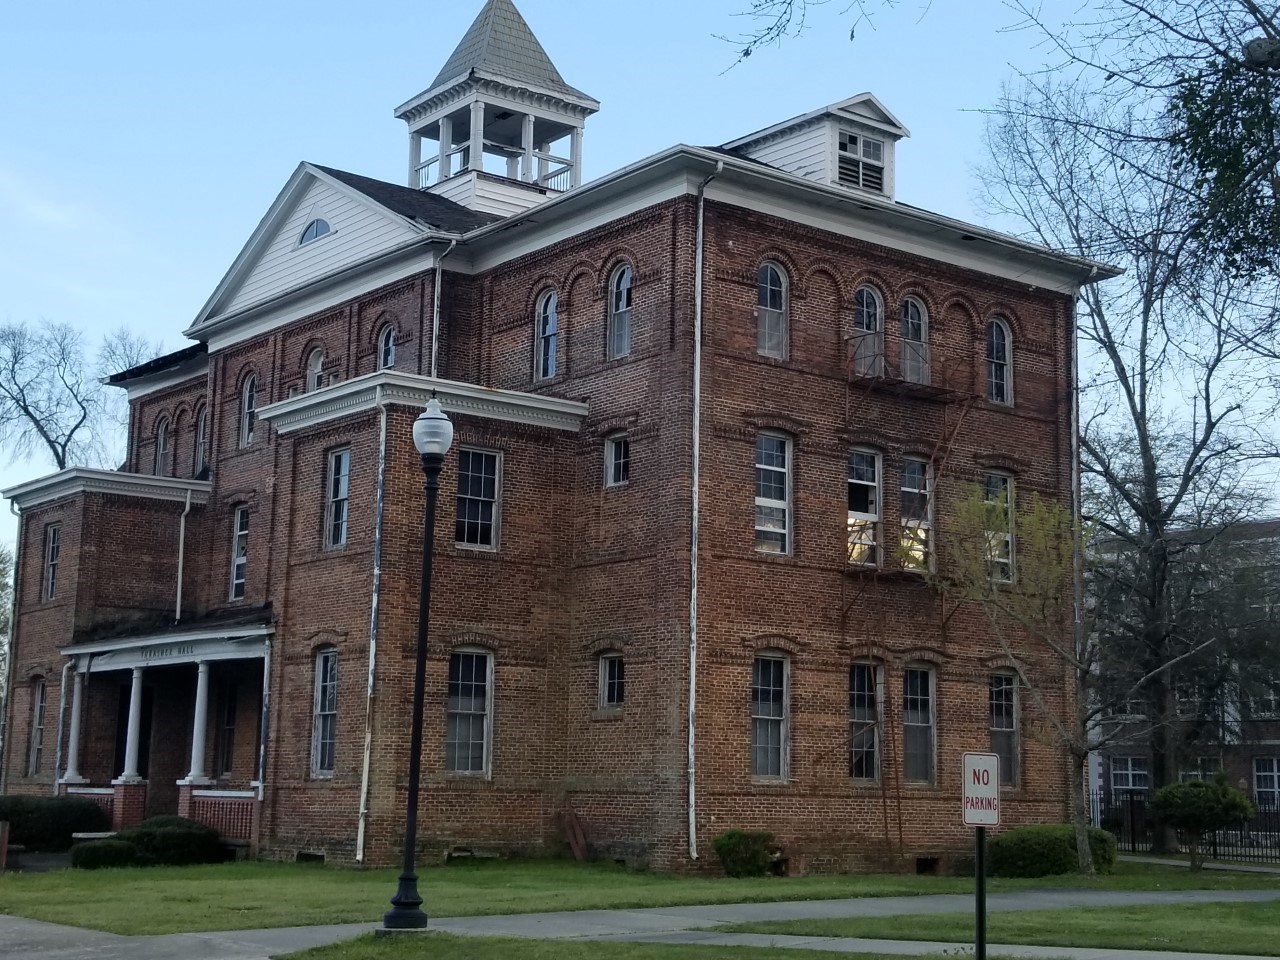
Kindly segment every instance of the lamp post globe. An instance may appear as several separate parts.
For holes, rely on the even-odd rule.
[[[418,891],[415,858],[422,743],[424,696],[436,507],[440,472],[453,439],[454,427],[433,393],[425,409],[413,423],[413,444],[420,455],[425,478],[425,514],[413,698],[404,835],[403,866],[396,893],[391,899],[392,908],[384,916],[384,929],[424,929],[428,923],[427,914],[421,909],[422,899]]]

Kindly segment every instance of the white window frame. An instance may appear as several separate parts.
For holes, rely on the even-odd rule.
[[[1021,749],[1020,720],[1021,699],[1017,674],[1009,672],[997,672],[989,676],[988,684],[990,751],[1000,756],[1000,787],[1017,788],[1020,784],[1020,753]],[[997,686],[1002,693],[1007,691],[1008,718],[999,715],[997,709]],[[1009,763],[1002,753],[998,740],[1003,735],[1007,735]]]
[[[631,351],[631,324],[633,304],[634,271],[630,264],[624,263],[616,267],[611,276],[609,286],[609,311],[607,329],[606,355],[608,359],[617,359],[629,355]]]
[[[1195,767],[1179,770],[1179,782],[1184,783],[1196,781],[1211,781],[1221,773],[1223,769],[1222,757],[1218,756],[1201,755],[1194,758]]]
[[[551,380],[556,376],[558,364],[559,329],[558,318],[558,296],[554,290],[547,290],[538,297],[535,313],[535,325],[534,374],[535,380],[542,381]]]
[[[877,450],[855,447],[850,450],[848,461],[847,545],[849,565],[857,567],[876,568],[880,566],[883,547],[882,521],[883,517],[883,458]],[[871,457],[875,475],[873,484],[853,477],[855,457]],[[853,510],[853,493],[856,488],[870,488],[870,504],[874,509],[870,512]],[[868,550],[870,554],[870,559],[860,559]],[[866,531],[871,535],[868,541]]]
[[[247,591],[247,555],[249,531],[249,509],[246,504],[237,505],[233,513],[233,535],[231,557],[231,579],[229,591],[229,600],[243,600]]]
[[[253,444],[256,415],[256,374],[250,373],[242,383],[240,404],[239,447],[248,449]]]
[[[1258,694],[1249,697],[1250,719],[1255,720],[1266,720],[1280,718],[1280,686],[1270,688]]]
[[[790,713],[790,684],[791,678],[790,657],[782,651],[762,651],[756,653],[752,660],[750,717],[751,721],[751,775],[753,779],[785,782],[789,779]],[[757,666],[760,662],[781,663],[782,681],[780,715],[775,715],[771,703],[768,711],[760,709],[763,701],[757,700],[756,689],[767,689],[758,686]],[[765,766],[765,772],[761,772],[760,751],[773,749],[770,744],[761,744],[757,734],[764,725],[777,730],[778,740],[778,772],[769,771],[767,760]],[[768,690],[777,690],[771,685]]]
[[[1254,801],[1259,808],[1271,810],[1280,810],[1280,756],[1272,757],[1255,757],[1253,761]]]
[[[629,485],[630,475],[630,436],[625,432],[617,432],[605,438],[605,487],[620,487]]]
[[[237,684],[232,680],[226,680],[219,686],[215,700],[215,727],[213,773],[214,778],[228,778],[234,773],[235,738],[238,692]]]
[[[837,144],[836,169],[836,180],[839,184],[887,196],[887,166],[885,161],[886,145],[884,140],[849,130],[840,130]],[[869,176],[868,167],[877,172]]]
[[[349,446],[329,451],[326,479],[325,545],[331,549],[346,546],[348,529],[350,493],[351,450]]]
[[[57,584],[61,541],[60,531],[61,525],[57,523],[46,524],[44,535],[44,563],[42,589],[42,598],[47,601],[56,599]]]
[[[884,376],[884,300],[878,290],[868,285],[864,285],[855,290],[853,324],[853,375],[859,377],[874,378]]]
[[[903,300],[901,314],[901,378],[905,381],[928,386],[931,381],[929,332],[929,317],[927,309],[922,301],[915,297],[908,297]],[[918,327],[919,337],[911,336],[913,326]]]
[[[769,431],[762,431],[757,434],[755,448],[755,551],[763,553],[777,555],[790,555],[793,551],[793,466],[793,440],[785,434]],[[759,496],[761,475],[764,471],[785,474],[785,501]],[[782,441],[785,460],[783,467],[761,464],[760,441],[765,438]],[[783,511],[784,525],[782,529],[760,524],[761,509]],[[761,541],[761,534],[775,535],[782,533],[783,541],[781,549],[773,549],[769,541]]]
[[[32,698],[31,707],[31,724],[29,735],[26,776],[31,777],[38,775],[42,764],[44,731],[47,717],[47,683],[45,677],[37,677],[31,681]]]
[[[204,405],[198,410],[195,420],[195,432],[193,458],[193,476],[198,476],[205,468],[207,464],[208,412],[208,406]]]
[[[495,552],[499,549],[501,541],[501,523],[503,484],[503,455],[501,451],[469,446],[464,446],[459,449],[458,486],[455,502],[455,546],[459,548]],[[464,500],[492,503],[491,542],[487,544],[469,542],[457,538],[457,526],[461,505]],[[476,497],[462,492],[463,473],[461,465],[463,452],[469,455],[493,456],[495,460],[494,495],[491,501],[483,497]]]
[[[1109,759],[1111,786],[1113,792],[1147,792],[1150,787],[1150,760],[1145,756],[1114,756]],[[1135,778],[1139,775],[1143,778],[1140,785],[1135,785]]]
[[[902,462],[902,470],[900,480],[900,547],[903,570],[925,573],[933,569],[934,557],[933,526],[934,502],[934,486],[932,462],[916,457],[905,457]],[[925,516],[924,520],[908,518],[902,504],[908,495],[917,496],[922,493],[925,497]],[[924,489],[907,486],[907,463],[923,464]],[[916,548],[923,544],[924,556],[917,560]],[[917,532],[911,531],[923,531],[923,537]]]
[[[320,389],[326,385],[323,369],[325,361],[325,352],[318,348],[311,351],[308,357],[306,365],[306,379],[304,392],[313,392]]]
[[[323,217],[316,217],[309,220],[299,235],[298,246],[309,244],[333,233],[332,225]],[[308,236],[314,226],[316,230],[313,236]]]
[[[905,666],[902,677],[903,690],[902,713],[903,737],[903,778],[905,783],[933,786],[937,781],[937,721],[938,713],[937,690],[937,677],[935,668],[928,664],[913,663]],[[927,727],[928,731],[929,770],[927,779],[911,778],[908,760],[908,734],[910,730]],[[907,682],[909,674],[922,673],[927,677],[926,684],[928,711],[928,724],[908,720],[909,712],[908,705],[912,700],[919,701],[919,696],[908,692]]]
[[[459,647],[452,650],[447,668],[445,704],[446,710],[445,737],[445,756],[444,769],[449,776],[487,778],[491,775],[493,747],[494,684],[495,668],[493,652],[485,648],[469,647]],[[483,717],[483,748],[481,769],[471,769],[468,756],[468,769],[458,769],[456,749],[451,759],[450,755],[450,716],[455,715],[479,716],[476,710],[458,710],[453,708],[453,695],[451,691],[454,658],[462,656],[482,657],[485,662],[485,695]],[[475,740],[469,740],[468,744],[474,744]]]
[[[983,500],[986,507],[987,527],[985,531],[985,551],[988,574],[993,580],[1004,583],[1014,583],[1016,578],[1015,493],[1015,479],[1012,474],[1000,471],[987,471],[983,477]],[[1003,529],[993,527],[991,520],[1003,520]],[[1003,490],[996,492],[997,499],[992,498],[993,486],[1002,486]],[[997,518],[997,512],[1003,512],[1003,518]]]
[[[377,342],[378,356],[378,370],[393,369],[396,359],[395,327],[388,323],[379,334]]]
[[[325,647],[316,651],[313,662],[314,666],[311,761],[311,777],[317,779],[329,779],[333,777],[336,766],[336,748],[338,736],[338,699],[339,667],[338,650],[333,647]],[[324,744],[331,744],[328,759],[328,765],[324,765]],[[331,670],[325,668],[331,664]]]
[[[153,476],[171,476],[169,469],[170,435],[170,421],[167,416],[161,418],[157,423],[155,435],[155,444],[153,470]]]
[[[762,262],[757,273],[757,354],[779,360],[787,360],[789,353],[789,276],[779,263],[770,260]],[[770,344],[772,328],[775,324],[779,328],[777,332],[779,341],[776,347]],[[779,307],[770,306],[773,291],[777,291]],[[777,278],[777,284],[771,283],[769,273]]]
[[[989,402],[1005,406],[1012,406],[1014,402],[1013,381],[1013,339],[1010,324],[1001,316],[994,316],[988,320],[984,333],[984,352],[986,376],[986,397]],[[993,356],[991,330],[998,327],[1004,334],[1004,354],[1003,358]],[[1004,398],[996,398],[998,384],[1003,387]],[[1002,371],[1002,376],[998,375],[997,370]]]
[[[884,703],[884,668],[882,663],[871,660],[857,660],[850,665],[849,681],[849,774],[853,780],[865,783],[879,782],[881,776]],[[858,771],[855,758],[858,753],[864,754],[869,750],[871,754],[871,775]],[[856,689],[855,671],[868,670],[871,682],[869,691]],[[872,699],[870,704],[865,703],[868,696]]]
[[[599,656],[598,673],[598,709],[603,710],[620,710],[625,706],[626,692],[625,661],[623,654],[618,651],[606,651]],[[618,675],[614,679],[609,676],[611,667],[616,664]]]

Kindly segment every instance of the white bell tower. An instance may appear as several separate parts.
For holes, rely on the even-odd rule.
[[[511,0],[489,0],[428,89],[396,109],[396,116],[407,123],[409,135],[409,186],[441,195],[471,208],[500,215],[510,215],[581,184],[582,136],[586,118],[599,110],[599,102],[566,83]]]

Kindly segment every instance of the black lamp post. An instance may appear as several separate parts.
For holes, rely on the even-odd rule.
[[[418,624],[403,859],[403,868],[395,895],[391,898],[392,908],[384,914],[385,929],[422,929],[428,925],[428,915],[421,909],[422,899],[418,891],[415,860],[424,704],[424,694],[434,533],[439,474],[453,438],[453,426],[434,394],[413,426],[413,441],[420,455],[425,478],[426,504]]]

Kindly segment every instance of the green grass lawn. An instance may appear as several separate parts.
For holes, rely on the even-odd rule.
[[[1084,910],[1057,910],[991,913],[988,918],[988,942],[1007,944],[1186,951],[1274,956],[1280,943],[1280,902],[1118,907]],[[724,931],[830,937],[849,937],[973,943],[973,914],[966,914],[908,915],[873,918],[763,922],[715,928]]]
[[[212,866],[0,874],[0,913],[126,934],[165,933],[359,922],[380,919],[395,888],[396,871],[339,869],[308,865],[245,862]],[[420,887],[428,912],[435,917],[547,911],[971,892],[972,879],[873,874],[823,877],[737,879],[694,877],[626,870],[611,864],[581,864],[568,861],[481,861],[422,869]],[[1120,864],[1115,874],[1090,881],[1078,876],[1023,880],[992,880],[991,890],[1036,888],[1167,889],[1243,889],[1280,887],[1280,875],[1192,872],[1183,868]]]
[[[372,935],[344,943],[287,955],[288,960],[599,960],[603,957],[613,960],[831,960],[831,952],[784,948],[756,948],[649,944],[549,941],[502,938],[459,937],[441,933],[422,934],[405,935],[398,938],[376,938]],[[903,960],[899,957],[885,957],[879,954],[838,954],[848,960]],[[944,960],[942,954],[925,956],[916,960]]]

